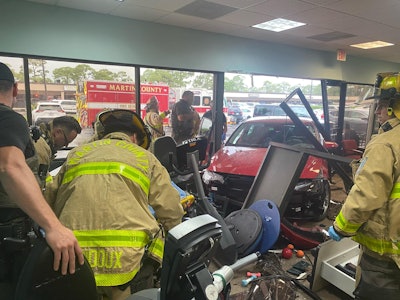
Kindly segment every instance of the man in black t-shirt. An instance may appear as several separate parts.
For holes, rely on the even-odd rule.
[[[171,114],[172,136],[177,144],[181,144],[185,140],[192,138],[196,135],[195,128],[198,127],[199,119],[197,112],[192,107],[194,96],[193,92],[189,91],[185,91],[182,95],[182,99],[175,103],[172,110]]]
[[[76,256],[80,264],[84,264],[84,257],[73,232],[61,224],[50,207],[47,203],[42,194],[38,183],[30,167],[28,166],[27,161],[35,157],[35,153],[29,131],[28,125],[23,116],[15,112],[11,108],[18,91],[17,84],[11,71],[5,64],[0,63],[0,217],[6,220],[0,220],[3,225],[7,222],[12,222],[11,216],[7,216],[7,212],[20,208],[26,213],[44,230],[46,239],[54,254],[54,262],[53,267],[56,271],[61,267],[61,274],[75,273],[75,258]],[[6,271],[0,269],[0,273]],[[1,236],[2,240],[5,236]]]

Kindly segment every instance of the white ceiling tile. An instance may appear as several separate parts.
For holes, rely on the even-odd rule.
[[[310,9],[314,7],[313,5],[301,1],[293,0],[271,0],[258,5],[256,5],[251,7],[246,9],[246,10],[270,15],[278,17],[284,17],[288,15],[298,13]]]
[[[311,9],[294,14],[290,15],[290,19],[312,25],[319,25],[323,26],[327,21],[331,20],[335,20],[348,15],[345,15],[341,12],[337,12],[330,9],[320,7],[316,7],[316,8]]]
[[[377,14],[383,11],[388,12],[388,8],[400,2],[397,0],[378,0],[380,1],[372,0],[351,0],[353,1],[345,0],[340,0],[342,1],[337,1],[323,5],[325,7],[333,9],[337,11],[345,12],[354,15],[368,15],[376,13]]]

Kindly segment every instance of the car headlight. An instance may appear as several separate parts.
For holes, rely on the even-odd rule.
[[[301,181],[297,183],[294,189],[297,192],[306,192],[313,189],[314,187],[314,182],[312,181]]]
[[[217,173],[210,171],[206,169],[203,173],[202,177],[203,181],[205,184],[209,184],[216,181],[217,182],[224,183],[224,179],[223,176]]]
[[[301,181],[297,183],[294,189],[297,192],[319,192],[323,187],[323,180],[321,179],[312,179],[314,180]]]

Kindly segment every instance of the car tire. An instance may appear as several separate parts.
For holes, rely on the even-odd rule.
[[[331,196],[331,192],[330,185],[328,180],[324,180],[323,184],[323,188],[324,190],[323,195],[319,201],[315,209],[315,216],[314,221],[321,221],[325,219],[328,213],[329,209]]]

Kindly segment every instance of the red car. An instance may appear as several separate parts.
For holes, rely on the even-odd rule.
[[[240,209],[247,195],[265,156],[270,141],[281,143],[293,146],[314,149],[314,147],[288,117],[283,116],[275,117],[256,117],[243,122],[232,134],[223,147],[215,153],[211,160],[210,166],[203,172],[203,180],[208,189],[209,195],[222,215],[226,215],[235,210]],[[330,200],[329,170],[327,161],[310,155],[293,192],[292,198],[284,215],[289,219],[314,220],[323,220],[327,213]],[[306,127],[322,145],[331,148],[338,144],[331,142],[324,142],[321,135],[311,119],[305,118],[299,118]]]

